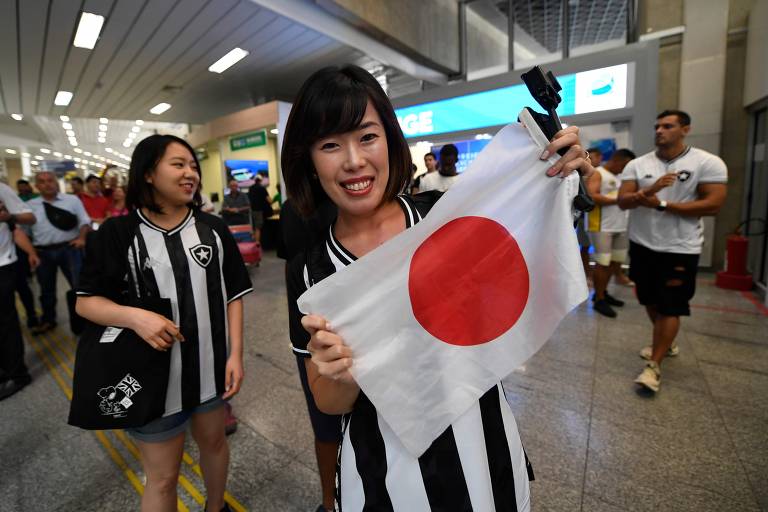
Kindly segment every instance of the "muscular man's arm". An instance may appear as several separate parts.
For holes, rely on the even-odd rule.
[[[611,197],[600,194],[600,189],[602,178],[601,174],[598,172],[594,172],[587,180],[587,190],[594,201],[597,205],[604,206],[613,205],[617,204],[618,200],[616,197]]]
[[[618,194],[618,204],[621,209],[624,210],[637,208],[640,204],[640,198],[642,194],[638,190],[637,181],[633,180],[628,181],[623,181]]]
[[[696,217],[716,215],[720,210],[727,196],[727,188],[726,184],[705,183],[698,185],[697,190],[698,198],[690,202],[668,203],[666,209],[667,212],[685,216]]]

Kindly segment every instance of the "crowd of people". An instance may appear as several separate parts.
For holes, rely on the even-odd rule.
[[[243,378],[243,296],[252,291],[250,277],[228,227],[250,224],[257,242],[265,219],[272,215],[272,202],[261,177],[245,193],[236,179],[229,180],[218,217],[201,196],[200,169],[194,150],[181,138],[155,134],[136,145],[125,187],[114,174],[70,179],[72,194],[61,193],[56,175],[38,171],[33,184],[19,179],[16,193],[0,183],[0,330],[3,334],[0,399],[7,398],[30,383],[13,293],[18,292],[33,334],[55,328],[58,270],[77,293],[75,312],[95,324],[130,329],[155,350],[172,353],[164,415],[129,431],[139,448],[147,480],[142,500],[142,510],[175,510],[179,469],[187,427],[199,447],[209,510],[230,510],[224,499],[229,457],[225,435],[226,401],[239,391]],[[418,502],[437,509],[447,499],[469,500],[468,481],[499,509],[530,509],[528,483],[532,470],[500,387],[495,386],[477,402],[480,422],[462,417],[417,458],[404,449],[349,373],[354,355],[324,318],[300,313],[296,301],[305,290],[414,225],[457,179],[458,149],[452,143],[424,156],[427,172],[414,176],[409,149],[387,96],[371,74],[355,66],[323,69],[310,77],[300,90],[287,124],[282,155],[282,171],[291,200],[282,206],[281,220],[285,241],[290,335],[313,429],[324,499],[318,510],[371,510]],[[623,302],[607,293],[609,279],[632,282],[653,326],[652,343],[640,353],[648,361],[635,382],[653,391],[659,391],[662,359],[680,352],[674,342],[681,316],[689,315],[702,239],[699,219],[717,212],[725,199],[726,167],[720,158],[684,144],[691,118],[681,111],[664,111],[656,121],[656,150],[639,157],[621,148],[603,163],[595,149],[585,155],[575,126],[559,132],[543,153],[542,160],[564,147],[570,148],[547,173],[551,178],[580,170],[597,205],[583,224],[594,249],[594,310],[612,319]],[[456,444],[458,435],[492,444],[506,463],[498,465],[462,455]],[[151,296],[167,298],[174,304],[172,319],[144,307]],[[27,277],[33,269],[38,281],[42,314],[38,317]],[[629,256],[629,278],[621,271]]]

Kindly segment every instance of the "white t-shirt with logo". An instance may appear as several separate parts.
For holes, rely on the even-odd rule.
[[[443,192],[447,191],[459,177],[459,175],[449,176],[445,176],[436,171],[427,174],[421,178],[419,186],[419,192],[424,192],[432,190]]]
[[[663,189],[657,193],[658,199],[673,203],[690,202],[698,199],[697,187],[701,184],[727,184],[727,168],[722,159],[701,149],[688,147],[681,155],[670,161],[661,160],[653,151],[629,162],[621,175],[622,181],[637,181],[638,190],[652,186],[660,177],[671,172],[678,172],[677,181],[671,186]],[[703,225],[700,217],[684,216],[645,207],[638,207],[630,211],[629,226],[629,239],[657,252],[689,254],[700,254],[703,241]]]
[[[10,265],[16,261],[17,257],[13,234],[9,227],[7,221],[0,223],[0,266]],[[2,202],[10,214],[15,215],[32,212],[10,187],[0,182],[0,202]]]

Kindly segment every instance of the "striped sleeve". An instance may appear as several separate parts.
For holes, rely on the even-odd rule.
[[[307,347],[310,337],[309,333],[304,329],[301,323],[301,318],[304,316],[299,309],[297,303],[298,299],[308,288],[305,278],[305,258],[303,253],[300,253],[287,264],[286,273],[286,283],[288,304],[289,322],[289,332],[292,348],[295,354],[302,357],[310,357]]]

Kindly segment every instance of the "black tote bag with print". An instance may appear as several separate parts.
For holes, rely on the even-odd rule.
[[[71,425],[90,430],[122,429],[140,427],[163,415],[170,367],[170,351],[159,351],[153,348],[132,330],[125,328],[105,327],[89,322],[79,341],[77,348],[73,382],[73,391],[68,422]],[[144,298],[140,307],[173,319],[170,299],[156,299]]]

